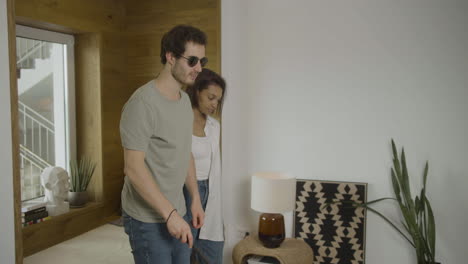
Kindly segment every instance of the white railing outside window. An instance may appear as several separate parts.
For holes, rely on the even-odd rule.
[[[44,195],[44,191],[41,185],[40,180],[40,176],[44,168],[51,166],[52,165],[42,159],[27,148],[21,145],[20,146],[20,159],[21,191],[21,197],[23,201],[35,198]]]
[[[23,103],[18,101],[19,109],[20,144],[50,164],[55,164],[54,150],[55,148],[55,141],[54,124],[50,121]]]
[[[17,68],[28,68],[33,67],[32,63],[35,58],[45,58],[50,56],[49,47],[47,47],[47,42],[37,40],[21,38],[17,38],[16,44],[17,48]]]

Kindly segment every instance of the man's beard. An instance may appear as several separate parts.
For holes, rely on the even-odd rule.
[[[187,81],[188,80],[182,77],[186,77],[180,72],[175,69],[171,71],[171,73],[172,77],[183,86],[190,85],[191,85],[195,82],[191,80]]]

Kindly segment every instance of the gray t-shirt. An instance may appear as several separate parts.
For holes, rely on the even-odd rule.
[[[154,178],[164,196],[166,197],[182,216],[186,213],[185,202],[183,194],[183,186],[187,175],[190,157],[193,122],[193,114],[190,101],[187,94],[182,91],[180,100],[172,101],[163,96],[157,89],[154,80],[137,89],[125,105],[123,109],[120,124],[120,131],[123,148],[145,152],[145,164]],[[126,175],[122,193],[122,208],[130,216],[140,221],[150,223],[157,223],[164,222],[163,218],[143,199],[132,185],[128,177]]]

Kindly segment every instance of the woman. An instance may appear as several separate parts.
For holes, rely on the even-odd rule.
[[[220,125],[218,121],[211,116],[221,109],[226,85],[224,79],[216,73],[208,69],[203,69],[192,86],[188,87],[186,91],[191,101],[194,115],[192,142],[192,152],[194,159],[197,179],[201,201],[205,214],[204,225],[199,229],[192,228],[194,240],[192,259],[197,263],[222,263],[224,240],[224,229],[222,216],[221,199],[221,172],[220,149],[219,145],[220,139]],[[190,208],[191,202],[190,196],[185,187],[184,192],[187,208]],[[190,210],[187,210],[191,222],[191,217]]]

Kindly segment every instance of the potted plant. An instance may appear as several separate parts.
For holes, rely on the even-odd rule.
[[[82,207],[87,203],[88,197],[86,191],[94,172],[96,165],[89,157],[82,157],[79,162],[76,160],[70,160],[70,190],[68,194],[68,200],[71,207]]]
[[[365,203],[357,203],[348,201],[353,207],[363,207],[376,214],[388,223],[398,232],[404,237],[415,250],[418,264],[435,264],[435,253],[436,231],[435,222],[432,208],[426,194],[426,187],[428,171],[428,161],[426,163],[423,175],[423,185],[419,195],[413,199],[411,194],[408,170],[407,169],[405,153],[403,147],[401,153],[401,158],[399,159],[396,147],[392,139],[393,163],[393,167],[391,170],[391,178],[395,197],[387,197],[378,199]],[[403,220],[400,226],[394,223],[381,213],[369,206],[384,200],[392,200],[398,203]],[[342,201],[335,201],[331,203],[338,203]]]

